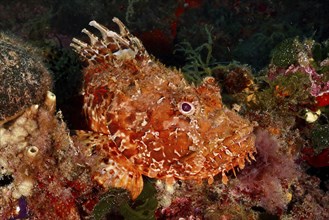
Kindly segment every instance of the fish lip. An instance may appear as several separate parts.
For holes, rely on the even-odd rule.
[[[255,136],[253,130],[252,131],[243,136],[240,140],[244,140],[250,137],[251,137]]]
[[[240,130],[244,130],[247,129],[247,132],[244,133],[246,134],[242,136],[239,140],[243,140],[248,138],[249,137],[255,136],[254,131],[255,131],[254,126],[253,124],[249,125],[251,124],[244,126],[240,128]]]
[[[247,133],[239,138],[235,139],[235,136],[237,136],[240,134],[237,134],[231,137],[236,140],[233,141],[235,142],[233,143],[236,144],[240,145],[246,142],[248,142],[248,140],[253,139],[254,139],[255,136],[254,131],[255,130],[252,130],[248,133]]]

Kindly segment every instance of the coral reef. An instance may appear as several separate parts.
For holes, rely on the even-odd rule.
[[[285,220],[306,219],[329,220],[329,147],[328,143],[329,121],[329,26],[327,20],[329,5],[324,1],[229,1],[175,0],[163,1],[131,0],[59,1],[47,0],[2,0],[0,4],[0,213],[0,219],[198,219],[281,219]],[[104,151],[99,155],[93,145],[85,149],[85,144],[90,142],[90,136],[84,135],[85,139],[78,139],[76,129],[85,131],[89,128],[82,115],[83,99],[80,87],[82,80],[81,68],[86,67],[69,47],[71,40],[88,21],[97,20],[107,27],[114,28],[111,20],[113,15],[125,21],[131,32],[140,39],[148,52],[165,64],[182,68],[185,78],[196,87],[203,84],[204,77],[215,77],[214,86],[220,88],[221,104],[254,122],[257,153],[254,160],[247,161],[243,170],[237,167],[225,173],[229,180],[226,185],[222,184],[221,176],[215,175],[211,186],[204,181],[178,180],[173,184],[144,177],[144,186],[140,196],[131,201],[130,192],[120,188],[104,188],[95,182],[98,164],[108,165],[111,161],[101,159],[113,157]],[[154,117],[158,120],[164,117],[163,108],[158,108]],[[104,90],[99,89],[94,95],[99,98]],[[179,105],[178,110],[189,109],[187,105]],[[121,115],[129,109],[124,109],[114,114]],[[209,97],[217,96],[220,90],[216,90]],[[131,83],[126,87],[131,89],[137,84]],[[149,65],[159,64],[150,56],[153,60]],[[176,140],[168,139],[171,143]]]

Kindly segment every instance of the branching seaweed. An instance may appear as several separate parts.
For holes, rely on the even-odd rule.
[[[213,50],[213,43],[211,31],[213,29],[206,26],[205,31],[207,35],[207,42],[201,45],[194,49],[188,41],[184,41],[176,45],[175,53],[178,52],[182,52],[185,56],[186,61],[186,65],[182,69],[184,73],[185,78],[190,82],[196,83],[196,84],[200,83],[203,78],[207,76],[211,76],[214,69],[218,68],[219,63],[215,59],[212,54]],[[205,54],[205,58],[203,57]]]

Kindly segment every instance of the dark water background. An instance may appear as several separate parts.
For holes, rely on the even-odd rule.
[[[148,0],[132,1],[98,0],[92,1],[88,0],[74,0],[70,1],[62,0],[0,0],[0,30],[9,31],[28,40],[42,44],[48,41],[53,41],[60,46],[67,47],[73,36],[79,36],[82,28],[87,27],[88,23],[94,19],[108,27],[113,27],[112,18],[117,17],[123,21],[134,34],[141,37],[148,50],[164,62],[180,66],[184,64],[184,59],[178,55],[173,54],[174,46],[185,40],[190,42],[192,46],[196,47],[207,41],[206,26],[211,30],[213,45],[213,57],[220,62],[230,62],[234,60],[252,65],[255,69],[261,69],[269,62],[270,52],[276,44],[287,38],[298,37],[303,38],[311,38],[320,42],[328,39],[329,25],[327,17],[329,13],[329,5],[327,0],[279,1],[264,1],[258,0],[240,1],[216,0],[212,1],[198,0],[173,0],[163,1]]]

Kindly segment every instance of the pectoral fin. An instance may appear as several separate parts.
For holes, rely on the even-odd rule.
[[[92,171],[92,179],[100,185],[106,189],[112,188],[123,188],[129,191],[133,200],[136,199],[141,192],[143,188],[143,180],[141,174],[128,159],[117,150],[117,146],[111,139],[108,135],[86,131],[75,131],[78,141],[82,146],[84,155],[91,158],[89,165]]]

